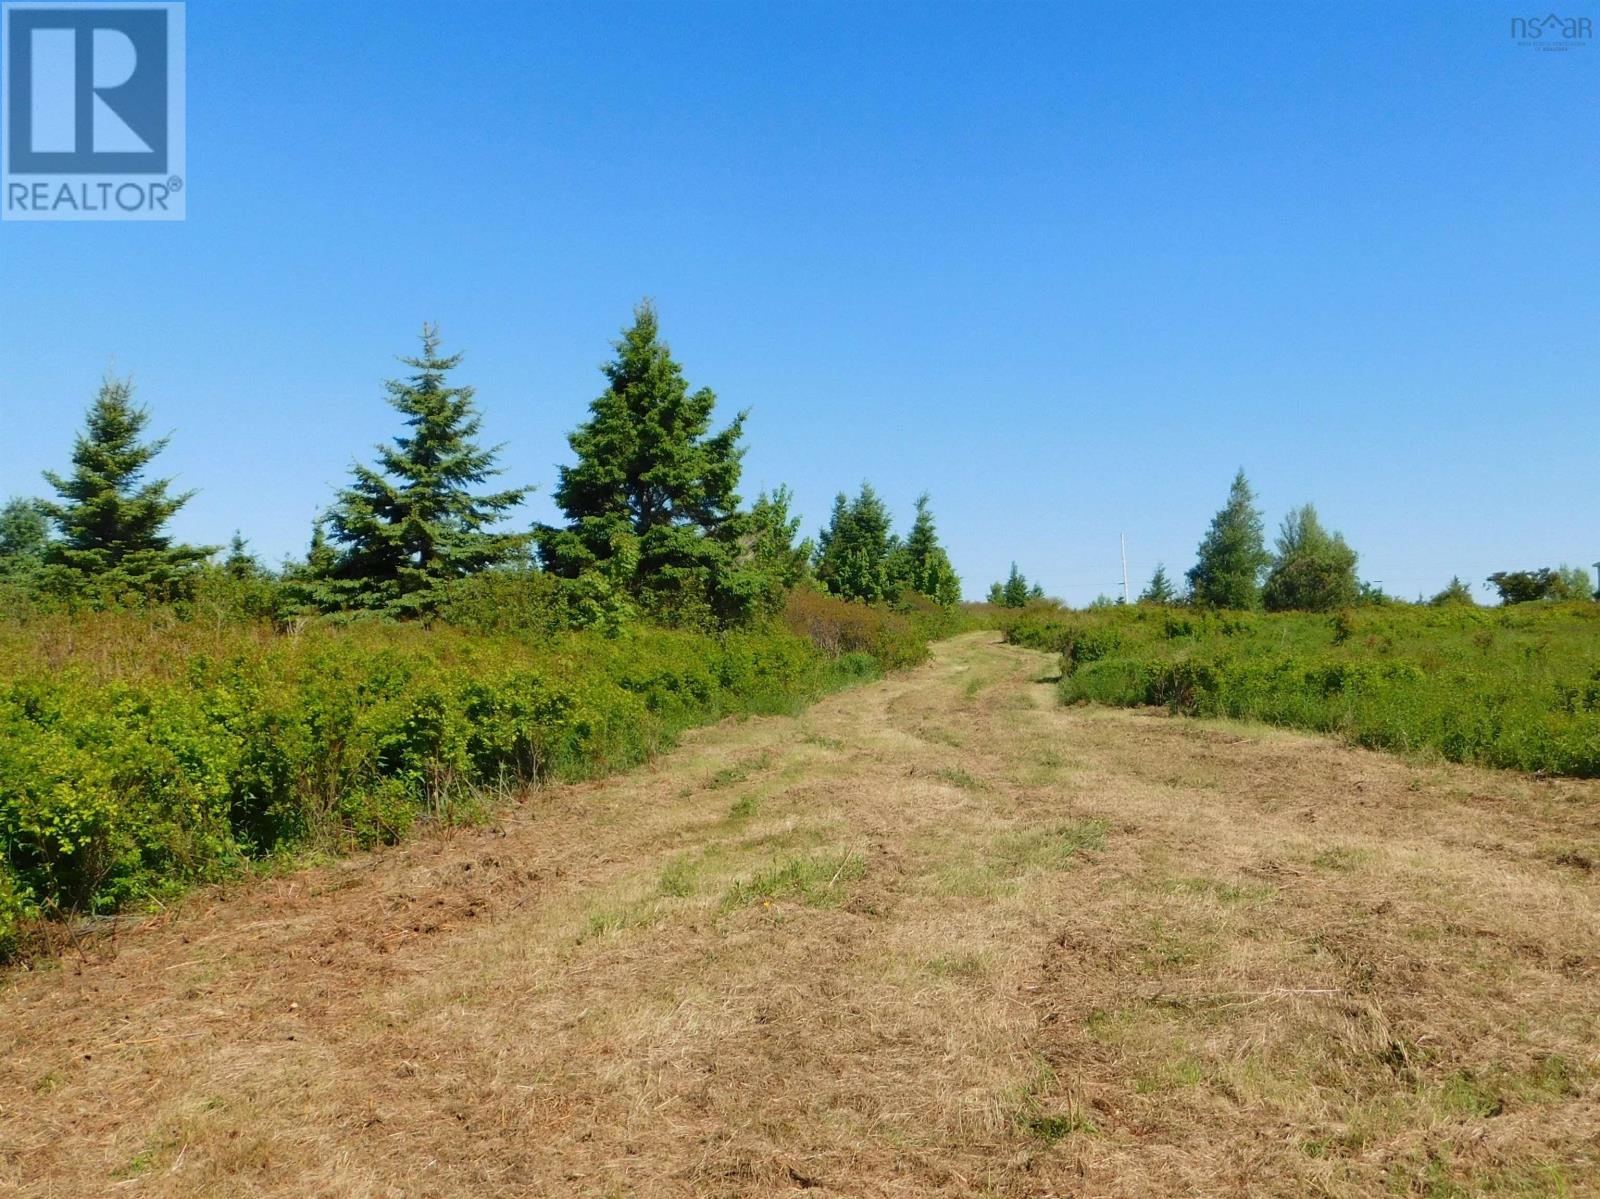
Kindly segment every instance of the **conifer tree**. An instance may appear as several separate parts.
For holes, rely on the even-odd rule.
[[[1031,592],[1026,578],[1013,561],[1006,581],[994,584],[990,593],[990,602],[1006,607],[1019,608],[1025,607],[1030,598],[1043,598],[1043,589],[1036,586]]]
[[[1356,575],[1357,555],[1337,532],[1329,533],[1322,525],[1314,506],[1308,503],[1285,516],[1276,544],[1277,553],[1262,592],[1263,604],[1269,610],[1330,611],[1356,602],[1360,590]]]
[[[1261,573],[1272,560],[1265,550],[1262,518],[1244,473],[1240,468],[1231,487],[1227,504],[1216,514],[1206,535],[1199,547],[1196,565],[1187,573],[1194,602],[1211,607],[1243,609],[1252,609],[1260,605]]]
[[[904,543],[904,552],[907,563],[906,584],[909,588],[943,606],[953,605],[960,600],[960,581],[943,546],[939,542],[928,494],[924,492],[916,502],[916,513],[912,527]]]
[[[1139,602],[1144,604],[1165,605],[1174,603],[1177,597],[1163,564],[1158,564],[1149,583],[1139,598]]]
[[[415,372],[406,379],[386,382],[389,403],[403,416],[407,432],[378,447],[376,466],[354,465],[352,483],[342,490],[324,518],[338,552],[313,585],[312,596],[321,608],[370,610],[397,617],[429,613],[450,582],[523,555],[532,535],[495,531],[493,527],[532,490],[526,486],[479,494],[472,489],[501,472],[494,464],[500,447],[482,448],[475,442],[482,426],[471,388],[447,386],[447,375],[461,360],[459,355],[441,356],[437,328],[423,325],[421,356],[401,360]]]
[[[227,555],[222,564],[222,568],[227,575],[236,580],[246,580],[260,577],[264,572],[261,564],[257,558],[249,552],[247,541],[237,529],[230,540]]]
[[[890,558],[896,548],[890,529],[890,518],[887,509],[869,483],[863,483],[855,499],[850,501],[842,492],[836,497],[830,520],[818,538],[815,574],[828,591],[843,598],[872,603],[894,597]]]
[[[564,528],[540,524],[535,531],[540,556],[547,570],[566,579],[591,575],[625,591],[658,615],[692,622],[703,618],[738,619],[748,601],[748,589],[733,578],[743,526],[736,489],[741,475],[743,411],[718,433],[710,430],[716,396],[709,387],[690,392],[682,370],[661,338],[656,310],[647,300],[634,310],[634,321],[615,345],[616,357],[602,368],[609,386],[590,406],[590,418],[568,437],[578,462],[561,470],[555,498],[568,520]]]
[[[325,577],[332,573],[339,556],[327,539],[325,517],[319,517],[313,524],[313,529],[304,564],[304,572],[315,579]]]
[[[46,470],[44,477],[59,494],[59,502],[43,502],[42,511],[56,525],[58,537],[50,542],[45,557],[55,579],[68,589],[96,588],[135,591],[167,599],[216,548],[173,544],[166,525],[195,493],[169,494],[171,479],[144,480],[145,469],[169,442],[165,437],[142,443],[140,436],[149,420],[148,411],[133,402],[131,381],[107,376],[87,414],[85,430],[77,436],[72,455],[73,471],[67,478]]]
[[[1024,607],[1028,597],[1028,585],[1025,577],[1013,561],[1007,580],[1002,589],[1005,605],[1009,607]]]

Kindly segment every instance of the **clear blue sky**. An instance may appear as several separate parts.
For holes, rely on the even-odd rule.
[[[744,491],[789,482],[813,531],[835,492],[872,479],[904,522],[925,487],[970,596],[1016,561],[1051,592],[1081,603],[1121,582],[1116,538],[1125,531],[1136,587],[1160,559],[1181,572],[1241,463],[1275,524],[1289,506],[1312,499],[1362,554],[1362,574],[1405,596],[1490,570],[1600,559],[1600,144],[1600,44],[1552,55],[1512,44],[1509,4],[784,5],[190,2],[186,223],[0,224],[0,493],[39,493],[41,467],[60,467],[103,370],[132,371],[158,430],[175,434],[162,466],[200,494],[175,523],[182,537],[220,543],[238,526],[270,560],[298,549],[350,462],[397,428],[380,387],[427,318],[460,350],[512,482],[539,484],[525,519],[544,518],[567,433],[603,383],[596,369],[637,299],[650,295],[693,385],[712,385],[727,413],[752,408]]]

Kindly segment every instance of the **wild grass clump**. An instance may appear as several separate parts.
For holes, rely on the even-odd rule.
[[[1010,620],[1009,640],[1062,655],[1061,698],[1118,705],[1160,705],[1186,715],[1243,718],[1331,733],[1368,748],[1435,752],[1453,761],[1579,777],[1600,777],[1600,603],[1518,605],[1496,609],[1394,605],[1322,615],[1219,612],[1144,606],[1081,612],[1031,608]]]

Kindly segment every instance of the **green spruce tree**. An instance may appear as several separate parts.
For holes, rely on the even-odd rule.
[[[1475,604],[1470,585],[1457,576],[1453,576],[1448,584],[1428,601],[1431,606],[1440,607]]]
[[[1177,601],[1176,592],[1170,581],[1163,564],[1158,564],[1149,583],[1139,597],[1140,604],[1169,605]]]
[[[836,497],[829,522],[818,537],[815,566],[816,577],[830,593],[851,600],[874,603],[895,597],[893,573],[903,573],[903,563],[890,563],[897,547],[891,533],[889,512],[869,483],[863,483],[855,499],[850,501],[842,492]]]
[[[1036,588],[1038,595],[1032,595],[1027,579],[1013,562],[1006,580],[991,587],[991,601],[1010,608],[1020,608],[1025,607],[1030,598],[1043,598],[1042,588]]]
[[[241,581],[259,578],[265,573],[259,560],[249,552],[247,541],[237,529],[230,540],[227,554],[222,564],[223,571],[231,578]]]
[[[166,529],[169,521],[195,493],[169,494],[170,479],[144,480],[145,468],[167,444],[169,439],[139,440],[149,418],[148,411],[133,402],[131,381],[107,376],[87,414],[85,430],[76,437],[69,477],[46,471],[43,476],[60,495],[59,501],[43,503],[42,511],[55,524],[58,536],[49,543],[45,557],[53,583],[71,591],[95,590],[102,594],[134,593],[157,599],[170,598],[186,586],[198,566],[217,549],[175,544]]]
[[[482,424],[470,388],[447,386],[447,375],[460,363],[460,356],[441,356],[437,328],[424,325],[421,356],[402,359],[415,373],[386,384],[389,402],[403,417],[407,431],[378,448],[376,466],[354,465],[352,483],[341,491],[324,519],[338,555],[320,571],[311,590],[315,604],[325,609],[367,610],[396,618],[431,613],[452,581],[523,556],[532,535],[493,530],[497,523],[530,492],[528,486],[483,493],[473,489],[501,471],[494,464],[500,447],[482,448],[475,442]]]
[[[736,577],[740,538],[746,531],[736,490],[741,475],[743,411],[719,432],[710,431],[716,396],[708,387],[690,392],[681,368],[661,338],[656,309],[647,301],[635,308],[634,321],[615,345],[616,357],[602,368],[609,386],[590,406],[590,418],[568,437],[578,462],[562,469],[554,497],[568,520],[564,527],[539,525],[535,532],[541,558],[547,570],[566,579],[588,577],[591,585],[620,590],[660,617],[687,623],[739,619],[748,614],[750,586]]]
[[[913,525],[904,543],[906,586],[942,606],[952,606],[960,601],[960,581],[943,546],[939,542],[928,494],[924,493],[917,499]]]
[[[1216,515],[1199,547],[1196,565],[1187,573],[1194,602],[1210,607],[1242,609],[1252,609],[1260,605],[1261,573],[1272,561],[1265,548],[1262,518],[1242,468],[1232,484],[1227,503]]]

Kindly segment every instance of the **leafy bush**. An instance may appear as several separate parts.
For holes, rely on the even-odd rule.
[[[913,617],[881,606],[843,600],[819,591],[803,589],[791,593],[783,613],[783,623],[791,632],[807,638],[825,653],[835,657],[852,654],[867,654],[890,670],[917,665],[927,657],[927,634]]]
[[[815,597],[799,602],[790,619],[816,640],[779,628],[712,634],[629,625],[612,632],[544,632],[560,587],[536,574],[483,574],[445,606],[447,616],[481,631],[379,622],[290,624],[188,618],[174,610],[32,614],[0,625],[0,949],[15,940],[16,924],[34,910],[103,912],[227,874],[247,861],[310,843],[343,850],[393,841],[419,819],[471,816],[496,791],[542,779],[583,777],[628,766],[663,748],[685,727],[733,713],[787,711],[828,688],[922,660],[931,619]]]
[[[1145,606],[1084,612],[1038,610],[1019,614],[1006,627],[1011,641],[1062,655],[1062,698],[1122,705],[1160,705],[1182,714],[1245,718],[1333,733],[1366,747],[1434,751],[1452,760],[1566,775],[1600,777],[1600,604],[1572,603],[1489,609],[1460,604],[1350,608],[1330,616],[1199,611],[1169,612]]]

